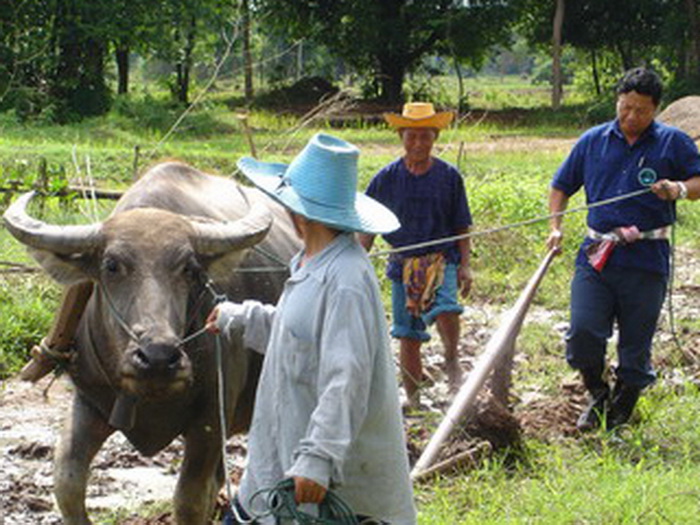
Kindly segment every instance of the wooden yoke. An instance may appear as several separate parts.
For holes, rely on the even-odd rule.
[[[22,380],[33,382],[37,381],[59,366],[68,364],[72,358],[74,335],[93,289],[93,283],[88,281],[65,288],[63,294],[61,302],[48,335],[43,339],[40,344],[32,348],[31,353],[33,359],[23,367],[19,375]]]

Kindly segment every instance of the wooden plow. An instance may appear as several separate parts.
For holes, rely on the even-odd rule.
[[[512,351],[526,314],[538,287],[550,264],[556,252],[552,249],[546,255],[529,281],[513,307],[506,312],[496,332],[493,334],[469,375],[457,394],[446,415],[413,468],[411,474],[413,480],[423,477],[430,469],[437,457],[441,447],[457,424],[467,415],[474,404],[480,390],[490,375],[499,360]]]

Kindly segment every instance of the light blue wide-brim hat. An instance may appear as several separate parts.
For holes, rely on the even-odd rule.
[[[358,165],[359,151],[357,147],[341,139],[319,132],[310,139],[306,146],[289,164],[261,162],[250,157],[243,157],[237,163],[238,168],[253,184],[292,211],[310,219],[341,230],[377,234],[388,233],[399,228],[400,224],[393,212],[379,202],[357,191]]]

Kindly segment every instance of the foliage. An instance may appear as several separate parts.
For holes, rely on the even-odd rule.
[[[688,24],[690,4],[697,11],[697,3],[680,0],[629,0],[614,2],[603,0],[565,2],[563,37],[564,43],[583,53],[589,62],[591,71],[588,75],[596,84],[601,81],[604,85],[608,76],[617,79],[624,70],[640,65],[653,66],[664,71],[666,77],[680,84],[686,83],[698,87],[697,72],[691,73],[686,71],[693,42],[692,28]],[[545,0],[516,0],[521,15],[519,29],[531,44],[549,48],[552,36],[552,21],[556,2]],[[611,70],[597,61],[612,63],[607,55],[615,55],[615,67]]]
[[[0,187],[11,189],[18,192],[37,190],[47,193],[59,193],[67,188],[68,184],[64,167],[60,165],[49,165],[44,158],[40,158],[34,167],[25,159],[16,159],[0,164]],[[12,191],[5,194],[3,201],[5,205],[12,195]]]
[[[157,57],[173,65],[175,75],[168,82],[173,98],[183,104],[189,104],[189,89],[191,70],[197,60],[213,55],[219,42],[218,34],[231,30],[231,25],[236,13],[236,3],[221,0],[166,0],[158,3],[159,10],[156,17],[151,18],[153,36],[148,49]],[[231,34],[225,38],[232,38]]]
[[[109,109],[113,96],[108,82],[107,57],[111,48],[119,52],[127,63],[117,63],[120,80],[127,72],[129,51],[135,51],[169,60],[178,76],[170,85],[177,100],[187,104],[191,69],[198,60],[215,56],[221,41],[219,33],[224,27],[229,29],[236,7],[234,3],[218,0],[154,0],[136,3],[123,1],[49,0],[45,2],[25,2],[9,0],[9,8],[0,11],[0,74],[0,108],[14,107],[18,118],[24,120],[38,116],[59,123],[73,122],[88,116],[104,114]]]
[[[42,2],[22,2],[18,0],[9,0],[0,11],[0,110],[16,107],[20,107],[19,116],[40,112],[45,105],[44,97],[47,93],[46,87],[41,83],[43,73],[51,64],[50,55],[47,51],[49,47],[51,22],[50,9]]]
[[[254,16],[251,39],[260,85],[267,79],[276,89],[287,86],[290,78],[321,76],[333,82],[346,81],[360,86],[365,99],[380,96],[394,105],[404,99],[425,97],[441,102],[454,97],[431,79],[465,69],[533,75],[539,82],[549,82],[549,56],[554,1],[532,0],[457,2],[450,0],[332,1],[262,0],[249,3]],[[146,0],[136,3],[125,0],[48,0],[40,2],[6,0],[0,13],[0,112],[11,108],[19,121],[68,122],[106,113],[117,94],[122,95],[129,89],[129,74],[137,75],[139,65],[181,105],[189,104],[193,83],[212,74],[221,59],[221,73],[240,83],[242,67],[240,52],[240,3],[223,0]],[[693,50],[700,39],[692,14],[697,16],[697,2],[682,0],[629,0],[613,3],[602,0],[566,2],[564,74],[588,85],[597,97],[630,65],[650,64],[662,72],[670,92],[677,96],[698,91],[700,72]],[[473,107],[471,94],[462,94],[454,107]],[[572,48],[580,57],[571,61]]]
[[[262,0],[259,4],[261,18],[268,18],[281,33],[322,43],[336,55],[360,72],[370,72],[378,93],[392,103],[401,100],[404,75],[416,66],[425,55],[436,52],[445,52],[478,63],[488,48],[506,37],[508,8],[501,2],[484,1],[469,7],[447,0],[412,2],[401,0],[378,2],[367,0],[348,2],[326,2],[278,0]],[[469,27],[470,31],[462,31],[463,27]]]
[[[54,311],[58,303],[58,290],[56,286],[51,284],[46,276],[36,276],[28,279],[16,276],[8,278],[0,277],[0,380],[16,372],[25,361],[31,347],[39,342],[45,335]]]

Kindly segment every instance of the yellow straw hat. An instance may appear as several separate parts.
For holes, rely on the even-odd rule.
[[[383,116],[390,126],[400,129],[403,128],[429,128],[444,129],[450,124],[454,116],[452,112],[442,112],[436,113],[432,103],[418,102],[405,103],[401,115],[394,113],[385,113]]]

